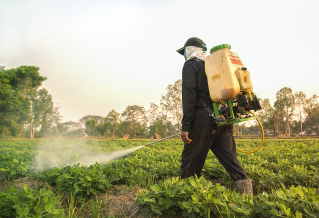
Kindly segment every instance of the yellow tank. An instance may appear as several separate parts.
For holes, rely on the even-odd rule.
[[[252,85],[249,72],[239,57],[235,52],[230,51],[230,45],[224,44],[217,46],[213,47],[210,52],[211,54],[206,57],[205,62],[205,68],[209,89],[211,99],[215,102],[230,100],[237,96],[240,92],[240,90],[247,90],[252,91]]]
[[[253,87],[250,77],[250,72],[246,70],[248,69],[246,68],[242,68],[244,69],[237,69],[235,73],[238,80],[240,86],[240,90],[244,90],[253,91]]]

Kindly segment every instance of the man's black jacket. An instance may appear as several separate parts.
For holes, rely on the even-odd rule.
[[[197,108],[204,108],[203,101],[207,105],[211,107],[213,102],[210,97],[209,92],[206,74],[205,71],[205,62],[197,58],[193,58],[185,62],[182,73],[182,98],[183,112],[182,127],[182,131],[189,132],[191,128],[191,124],[193,120],[194,115]],[[209,120],[208,112],[207,117]]]

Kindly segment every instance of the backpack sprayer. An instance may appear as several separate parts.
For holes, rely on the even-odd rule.
[[[260,110],[262,106],[262,102],[253,91],[253,86],[250,77],[250,73],[236,53],[230,51],[231,46],[227,44],[224,44],[213,47],[210,51],[210,55],[207,56],[205,60],[205,70],[207,78],[210,96],[213,101],[213,110],[205,104],[205,110],[207,110],[210,116],[214,119],[217,126],[221,126],[231,124],[243,122],[254,119],[258,120],[262,133],[262,141],[260,145],[256,150],[248,152],[242,150],[238,148],[236,149],[245,153],[252,153],[257,151],[262,147],[264,140],[264,132],[261,123],[254,112]],[[148,144],[146,146],[180,135],[179,133]]]
[[[256,150],[248,152],[237,149],[238,150],[245,153],[252,153],[257,151],[262,147],[264,140],[264,133],[262,125],[254,112],[260,110],[262,106],[262,102],[253,91],[253,86],[250,77],[250,73],[245,66],[237,54],[237,53],[230,51],[231,46],[227,44],[224,44],[213,47],[210,51],[210,55],[205,58],[205,68],[209,89],[210,96],[213,101],[213,111],[208,114],[214,118],[217,125],[218,126],[243,122],[254,119],[258,120],[262,133],[262,141],[260,145]]]

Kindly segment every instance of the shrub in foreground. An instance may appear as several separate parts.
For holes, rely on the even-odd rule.
[[[14,187],[10,187],[10,190],[4,192],[0,192],[0,217],[6,218],[17,217],[65,217],[63,214],[65,210],[59,209],[61,206],[61,196],[59,195],[55,196],[52,191],[48,190],[48,192],[45,187],[39,191],[31,189],[24,185],[24,187],[21,191],[17,191]]]
[[[319,198],[315,188],[309,189],[299,186],[298,187],[292,186],[288,189],[283,186],[270,194],[264,192],[256,196],[242,195],[219,184],[213,185],[210,181],[203,178],[195,178],[191,177],[186,179],[172,178],[151,187],[151,191],[147,193],[141,191],[136,199],[137,203],[144,207],[142,211],[145,213],[149,211],[154,215],[174,215],[182,208],[184,217],[234,217],[238,218],[251,217],[293,217],[297,218],[306,217],[319,217]]]

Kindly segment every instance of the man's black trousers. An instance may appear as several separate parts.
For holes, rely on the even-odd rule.
[[[193,141],[189,144],[184,144],[184,149],[182,153],[181,179],[196,175],[199,177],[203,167],[208,151],[211,150],[215,155],[234,181],[248,178],[244,170],[236,157],[237,156],[236,147],[233,135],[233,125],[228,125],[217,127],[213,118],[209,116],[207,111],[201,108],[198,108],[195,113],[193,121],[191,125],[191,129],[188,136]]]

